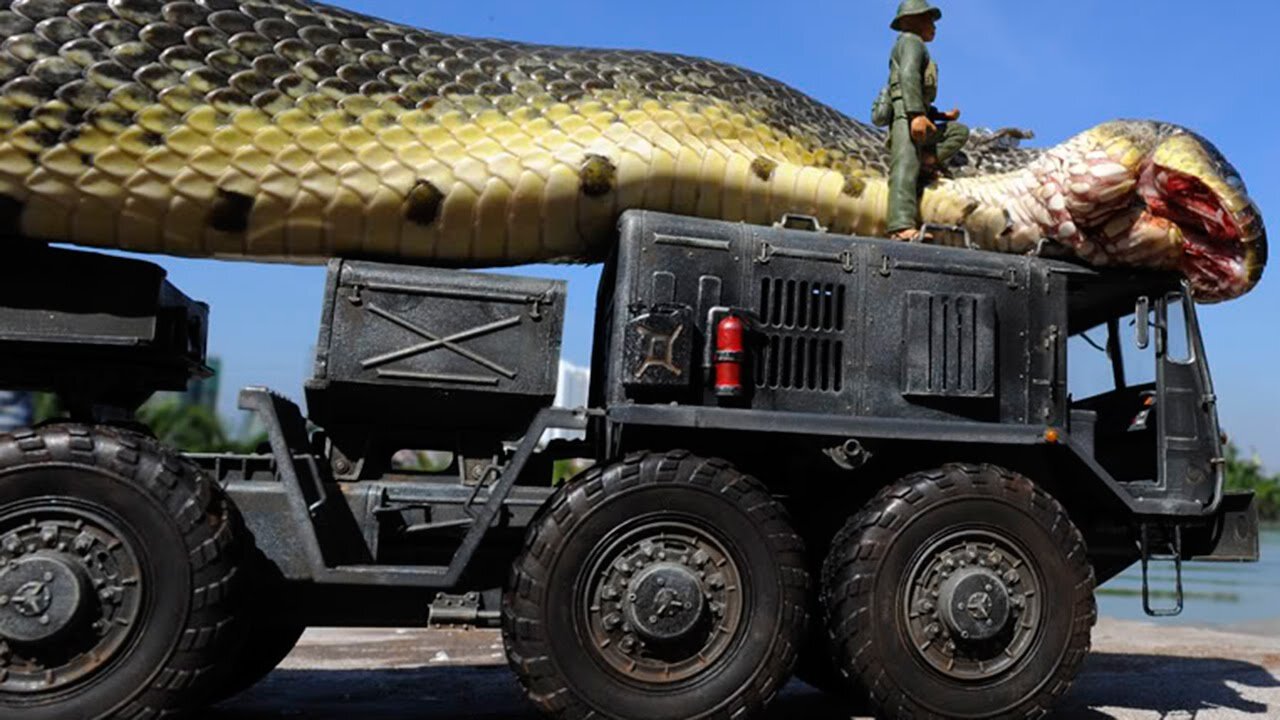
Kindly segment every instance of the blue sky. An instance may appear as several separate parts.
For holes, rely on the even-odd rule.
[[[1226,4],[1174,0],[1015,2],[1008,0],[940,1],[945,13],[933,52],[941,67],[941,105],[962,107],[969,125],[1026,127],[1038,133],[1037,144],[1054,144],[1101,121],[1119,117],[1155,118],[1187,125],[1213,141],[1238,168],[1275,232],[1280,225],[1280,96],[1280,3],[1256,0]],[[439,31],[549,43],[650,49],[686,53],[737,63],[776,77],[849,114],[863,118],[883,79],[893,35],[887,27],[897,0],[872,0],[780,3],[775,0],[603,2],[596,0],[472,0],[468,2],[339,0],[347,8]],[[236,387],[265,383],[297,398],[309,369],[318,321],[323,269],[168,259],[161,260],[181,289],[212,304],[211,350],[223,358],[222,408],[231,413]],[[1255,292],[1235,302],[1201,309],[1201,319],[1220,397],[1224,426],[1246,450],[1256,451],[1269,466],[1280,471],[1280,446],[1272,441],[1280,418],[1280,327],[1280,279],[1268,276]],[[540,267],[531,273],[569,279],[571,298],[565,338],[565,359],[587,363],[596,268]]]

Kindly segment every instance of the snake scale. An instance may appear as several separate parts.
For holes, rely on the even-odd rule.
[[[454,36],[406,27],[303,0],[0,0],[0,233],[49,241],[177,255],[312,262],[335,256],[359,256],[447,266],[490,266],[542,261],[597,261],[607,256],[619,212],[636,207],[763,225],[790,211],[814,215],[835,232],[879,235],[885,231],[887,152],[884,134],[765,76],[722,63],[668,54],[552,47]],[[965,226],[982,249],[1032,253],[1048,245],[1091,264],[1180,270],[1190,279],[1198,299],[1210,302],[1239,296],[1257,284],[1267,257],[1264,224],[1239,175],[1210,143],[1184,128],[1157,122],[1121,121],[1100,125],[1052,149],[1023,149],[994,134],[981,134],[923,194],[924,220]]]

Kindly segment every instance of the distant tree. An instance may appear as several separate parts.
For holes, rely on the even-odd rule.
[[[213,411],[204,406],[183,402],[181,397],[167,396],[153,399],[142,406],[137,413],[138,420],[149,427],[158,439],[170,446],[186,452],[199,453],[211,452],[246,453],[254,452],[266,437],[260,436],[239,440],[231,438],[222,419]]]
[[[1235,444],[1228,444],[1226,451],[1226,485],[1228,490],[1239,491],[1254,491],[1260,515],[1265,521],[1280,521],[1280,476],[1268,475],[1257,458],[1244,458]]]

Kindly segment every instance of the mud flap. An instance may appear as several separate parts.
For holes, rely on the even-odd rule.
[[[1219,520],[1211,529],[1207,542],[1192,545],[1193,554],[1188,559],[1195,561],[1224,562],[1255,562],[1260,559],[1259,516],[1253,492],[1225,493],[1219,512]]]

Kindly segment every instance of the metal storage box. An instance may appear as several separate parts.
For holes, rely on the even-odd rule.
[[[311,419],[322,424],[360,423],[452,429],[469,427],[514,428],[526,424],[538,409],[551,404],[556,390],[566,288],[561,281],[336,259],[330,262],[313,379],[306,386]]]

